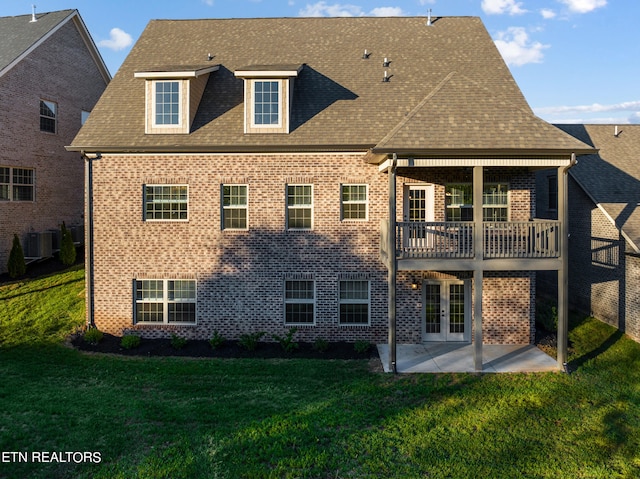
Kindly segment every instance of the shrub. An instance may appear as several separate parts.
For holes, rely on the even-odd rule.
[[[557,331],[558,318],[557,309],[554,303],[550,301],[546,301],[546,302],[536,305],[537,310],[536,313],[536,322],[544,329],[549,332],[553,332]]]
[[[187,343],[187,339],[183,337],[181,337],[175,334],[171,334],[171,346],[175,349],[181,349],[185,347]]]
[[[354,344],[354,350],[358,353],[366,353],[370,348],[371,347],[371,343],[367,341],[363,340],[357,340]]]
[[[277,335],[272,335],[273,339],[280,343],[281,347],[285,352],[290,353],[299,348],[299,344],[293,340],[293,335],[297,332],[297,328],[293,327],[288,330],[286,335],[282,337]]]
[[[215,330],[212,336],[209,341],[209,343],[214,350],[221,346],[225,341],[225,338],[216,331]]]
[[[94,345],[98,344],[103,338],[103,332],[94,327],[90,327],[85,333],[84,336],[84,340],[88,343]]]
[[[241,335],[239,341],[239,345],[245,349],[249,351],[254,351],[257,347],[259,340],[264,336],[265,332],[257,332],[253,333],[249,333]]]
[[[14,234],[13,242],[8,261],[7,267],[9,276],[13,279],[23,275],[26,273],[26,265],[24,257],[24,253],[21,245],[18,236]]]
[[[59,255],[60,260],[64,265],[69,266],[75,263],[76,259],[76,250],[73,241],[71,233],[66,227],[64,221],[61,226],[61,245]]]
[[[134,335],[124,335],[121,340],[121,341],[120,345],[125,349],[131,349],[136,348],[140,345],[141,341],[141,340],[140,336]]]
[[[316,351],[321,352],[325,352],[327,351],[329,347],[329,343],[326,339],[322,338],[317,338],[313,343],[312,348]]]

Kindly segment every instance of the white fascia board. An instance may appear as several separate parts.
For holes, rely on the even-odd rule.
[[[397,160],[397,167],[466,167],[481,166],[490,167],[494,166],[507,167],[527,167],[548,168],[568,166],[570,163],[570,158],[564,159],[550,158],[546,159],[534,158],[533,159],[527,158],[406,158]],[[388,159],[379,165],[379,171],[386,171],[389,167],[392,160]]]
[[[215,65],[213,66],[196,70],[172,71],[163,71],[141,72],[134,72],[134,78],[155,79],[172,79],[195,78],[199,76],[219,70],[220,65]]]
[[[235,77],[246,78],[278,78],[293,77],[297,77],[299,72],[298,70],[291,70],[269,71],[238,70],[234,72]]]

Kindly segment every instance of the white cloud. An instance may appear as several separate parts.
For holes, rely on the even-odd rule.
[[[100,46],[117,51],[125,49],[133,43],[133,40],[130,34],[127,33],[121,29],[116,27],[110,30],[110,39],[98,42],[98,46]]]
[[[436,2],[436,0],[419,0],[419,4],[423,6],[429,4],[435,4]]]
[[[569,10],[574,12],[581,13],[588,13],[598,8],[603,7],[607,5],[607,0],[557,0],[568,6]]]
[[[403,10],[399,7],[379,7],[373,9],[370,13],[370,15],[375,16],[382,17],[403,16],[404,14]]]
[[[214,4],[214,0],[202,0],[202,4],[203,3],[209,6],[213,6]]]
[[[605,105],[597,103],[589,105],[567,106],[559,106],[536,108],[534,110],[537,115],[543,117],[548,121],[556,123],[569,123],[630,124],[628,123],[636,124],[640,123],[640,101],[631,101]],[[609,114],[605,117],[601,114]]]
[[[544,114],[563,114],[586,113],[596,113],[618,111],[630,111],[635,113],[640,112],[640,101],[631,101],[607,105],[596,103],[590,105],[570,106],[563,106],[545,107],[536,109],[536,112]]]
[[[518,2],[515,0],[482,0],[481,6],[483,11],[488,14],[503,14],[507,13],[510,15],[515,15],[522,14],[528,11],[522,8],[522,2]]]
[[[542,62],[544,49],[549,48],[549,45],[545,45],[539,42],[532,42],[529,37],[526,31],[523,27],[509,27],[507,31],[499,32],[495,41],[497,47],[504,59],[508,65],[520,66],[531,63],[538,63]]]
[[[546,19],[551,19],[555,17],[557,15],[556,14],[553,10],[549,9],[541,9],[540,12],[543,18]]]
[[[366,13],[360,6],[349,4],[334,4],[330,5],[323,1],[312,4],[307,4],[304,8],[299,11],[299,15],[303,17],[348,17],[369,15],[372,16],[401,16],[405,14],[402,9],[398,7],[381,7],[373,8],[370,12]]]
[[[342,5],[342,4],[327,5],[326,2],[321,1],[311,5],[306,5],[306,7],[300,10],[299,15],[305,17],[320,17],[324,16],[339,17],[344,17],[359,16],[363,15],[362,9],[358,6],[346,4]]]

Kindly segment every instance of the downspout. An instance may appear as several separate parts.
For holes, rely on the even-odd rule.
[[[558,294],[558,316],[557,361],[564,371],[568,372],[567,362],[568,360],[568,269],[569,265],[568,261],[569,247],[568,243],[570,235],[568,231],[568,170],[577,164],[576,154],[572,152],[570,163],[566,167],[562,168],[562,177],[558,182],[558,186],[562,180],[562,222],[561,227],[565,229],[561,246],[561,256],[562,260],[561,269],[561,277],[558,282],[559,293]]]
[[[397,375],[396,348],[396,286],[397,268],[396,245],[396,182],[397,154],[394,153],[391,165],[388,170],[389,192],[389,225],[388,244],[387,248],[389,257],[388,274],[388,311],[389,329],[388,333],[389,353],[389,370]]]
[[[80,153],[86,162],[85,173],[85,224],[86,228],[85,235],[85,273],[87,316],[87,328],[95,328],[94,312],[95,314],[94,301],[94,232],[93,209],[93,161],[101,158],[101,153],[90,156],[83,151]]]

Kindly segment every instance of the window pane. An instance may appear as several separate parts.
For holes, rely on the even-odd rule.
[[[155,186],[145,186],[145,218],[148,220],[188,220],[188,189],[186,185],[155,185]]]
[[[136,306],[136,322],[163,322],[163,303],[138,303]]]
[[[292,324],[307,323],[313,323],[314,319],[314,305],[311,303],[292,303],[286,305],[286,314],[285,321],[287,324],[294,323]]]
[[[369,320],[368,313],[369,308],[368,304],[340,304],[340,324],[368,324]]]
[[[367,185],[342,185],[342,219],[366,220],[367,216]]]
[[[196,319],[195,310],[196,312],[196,307],[195,303],[170,303],[168,306],[168,322],[195,323]]]
[[[314,281],[310,280],[287,280],[285,286],[285,299],[314,299]]]
[[[173,281],[168,281],[168,299],[171,301],[188,301],[195,300],[195,281],[191,280],[177,280]]]
[[[155,96],[155,123],[158,125],[179,125],[179,107],[180,103],[179,86],[179,82],[171,81],[165,82],[155,82],[156,91]]]
[[[54,133],[56,132],[56,121],[57,107],[56,103],[48,101],[42,100],[40,102],[40,130],[42,131]]]
[[[279,82],[275,81],[254,81],[254,124],[259,125],[275,125],[279,124]]]
[[[369,286],[368,281],[360,280],[356,281],[340,281],[340,299],[361,300],[368,300],[369,296],[368,290]]]

